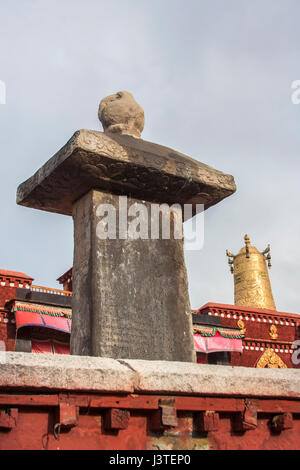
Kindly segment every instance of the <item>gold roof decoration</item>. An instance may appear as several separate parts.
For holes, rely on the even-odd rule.
[[[260,252],[255,246],[251,245],[250,238],[247,234],[244,237],[245,244],[236,255],[226,250],[227,255],[231,273],[234,274],[234,303],[237,305],[274,310],[276,309],[272,293],[270,281],[267,267],[271,269],[271,263],[270,244],[264,251]]]
[[[256,365],[257,368],[287,368],[286,364],[283,361],[272,349],[268,348],[267,348],[261,356]]]
[[[269,334],[272,339],[276,339],[278,338],[278,334],[276,326],[272,324],[270,327],[269,332]]]
[[[245,324],[240,318],[237,322],[237,326],[240,328],[241,332],[241,334],[245,335],[247,330],[246,331]]]

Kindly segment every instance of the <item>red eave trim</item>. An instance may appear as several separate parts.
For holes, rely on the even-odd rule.
[[[252,313],[282,317],[286,317],[295,319],[300,321],[300,314],[281,312],[274,310],[270,310],[266,309],[256,308],[241,306],[236,305],[224,304],[208,302],[197,310],[192,309],[193,313],[201,313],[201,311],[214,308],[226,310],[231,310]]]

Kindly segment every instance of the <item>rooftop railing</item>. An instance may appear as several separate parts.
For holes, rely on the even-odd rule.
[[[52,294],[64,296],[72,296],[72,292],[70,291],[63,290],[54,288],[45,287],[43,286],[31,285],[30,288],[32,291],[37,292]]]

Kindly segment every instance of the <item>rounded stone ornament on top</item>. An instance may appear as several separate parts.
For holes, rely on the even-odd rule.
[[[129,135],[140,139],[140,137],[144,127],[144,112],[142,108],[135,100],[131,93],[127,91],[121,91],[117,93],[106,97],[100,102],[98,116],[103,126],[104,132],[108,132]]]

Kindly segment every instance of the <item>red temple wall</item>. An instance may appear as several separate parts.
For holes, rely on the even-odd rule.
[[[266,349],[272,348],[275,352],[289,368],[299,368],[300,365],[293,364],[291,358],[294,351],[292,348],[294,341],[299,338],[300,319],[300,315],[290,314],[274,311],[269,311],[261,309],[248,308],[230,305],[215,304],[209,303],[198,310],[197,313],[219,317],[223,326],[239,328],[238,321],[242,320],[246,329],[243,341],[243,353],[231,353],[231,365],[255,367],[258,361]],[[272,324],[277,328],[277,339],[270,337],[270,327]]]
[[[119,450],[182,450],[186,449],[205,450],[234,450],[243,449],[276,450],[299,449],[300,429],[299,404],[292,401],[270,400],[256,400],[255,405],[259,411],[256,422],[252,429],[242,432],[234,430],[233,423],[238,410],[241,409],[244,401],[240,399],[220,397],[210,400],[218,410],[218,421],[210,424],[212,430],[204,430],[197,420],[202,410],[212,405],[204,404],[205,398],[172,395],[176,407],[177,425],[163,430],[152,430],[151,425],[151,417],[157,408],[160,396],[137,395],[133,396],[87,395],[83,396],[74,392],[72,396],[72,405],[78,405],[78,420],[69,427],[58,429],[56,435],[53,431],[55,424],[58,423],[58,404],[62,398],[57,395],[22,395],[0,396],[0,402],[11,403],[12,409],[17,410],[15,421],[10,429],[1,428],[1,417],[0,421],[0,450],[70,450],[74,449]],[[283,405],[285,410],[294,410],[292,427],[276,432],[272,431],[270,424],[275,415],[281,410]],[[123,403],[128,413],[125,420],[119,419],[114,425],[120,429],[107,428],[105,415],[114,402],[117,410]],[[92,403],[94,399],[101,401],[101,407],[86,407],[84,401]],[[44,406],[39,405],[43,400]],[[107,411],[102,407],[108,406]],[[183,409],[188,407],[189,411]]]
[[[3,309],[6,303],[7,302],[16,297],[16,291],[17,287],[4,286],[0,286],[0,309]]]
[[[3,341],[5,345],[5,350],[10,351],[14,351],[15,349],[16,324],[9,314],[8,312],[0,310],[0,341]]]

